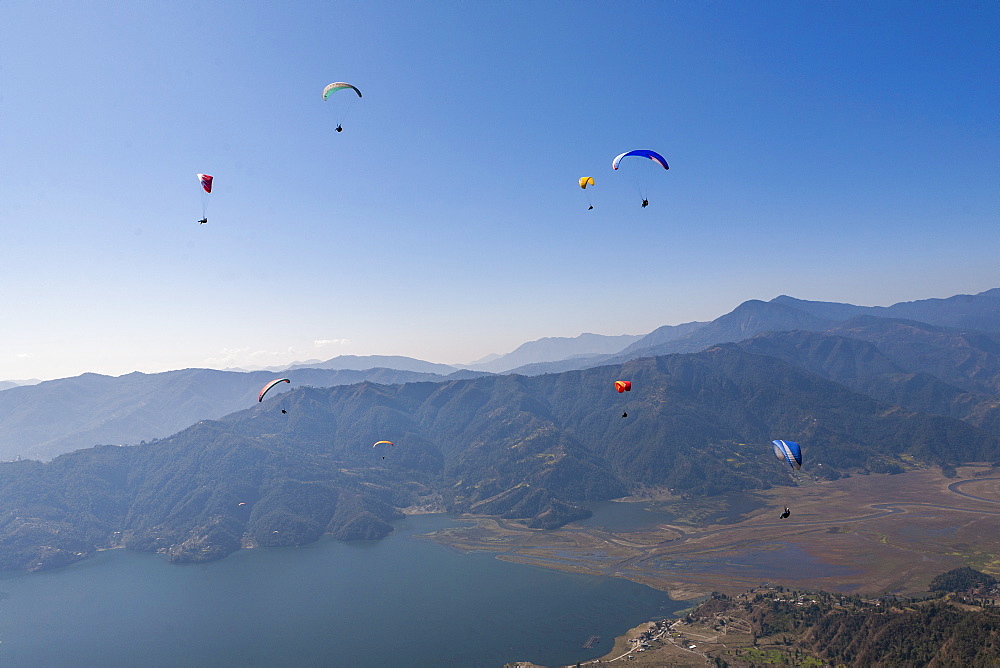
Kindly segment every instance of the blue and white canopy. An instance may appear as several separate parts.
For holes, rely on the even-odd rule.
[[[618,170],[621,160],[626,157],[633,156],[650,159],[659,164],[665,169],[670,169],[662,155],[654,151],[645,149],[639,149],[625,152],[615,157],[612,164],[614,170]]]
[[[779,440],[772,441],[775,455],[779,459],[783,459],[795,470],[800,470],[802,463],[802,458],[801,449],[798,443],[790,441]]]

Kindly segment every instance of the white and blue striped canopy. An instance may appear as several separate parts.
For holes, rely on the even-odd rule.
[[[779,440],[772,441],[775,455],[779,459],[783,459],[790,465],[792,469],[797,470],[801,468],[802,460],[801,449],[798,443],[790,441]]]

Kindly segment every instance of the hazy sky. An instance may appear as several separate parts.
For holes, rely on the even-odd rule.
[[[747,299],[779,296],[878,305],[1000,287],[1000,5],[996,2],[544,2],[230,2],[36,2],[1,0],[0,5],[0,305],[0,380],[283,363],[345,354],[395,354],[448,363],[467,362],[545,336],[646,333],[660,325],[717,318]],[[653,148],[668,158],[670,171],[647,171],[651,205],[644,210],[630,176],[611,170],[614,155],[634,148]],[[324,85],[349,81],[364,92],[337,134],[335,106],[320,99]],[[216,176],[206,225],[202,225],[198,171]],[[592,212],[576,179],[593,175]]]

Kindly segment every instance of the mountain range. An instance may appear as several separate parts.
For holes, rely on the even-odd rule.
[[[999,288],[977,294],[901,303],[886,308],[801,300],[782,295],[768,302],[751,300],[713,321],[661,327],[642,337],[584,334],[574,338],[551,337],[532,342],[477,368],[484,373],[491,369],[526,375],[565,372],[663,354],[701,351],[714,344],[743,341],[765,332],[794,331],[826,332],[873,343],[899,367],[901,372],[924,372],[967,392],[991,395],[1000,393],[1000,294]],[[0,461],[20,457],[46,460],[63,453],[97,444],[133,444],[170,435],[201,419],[216,419],[251,404],[260,387],[278,371],[295,385],[331,386],[365,381],[394,383],[474,377],[477,371],[398,356],[341,356],[309,366],[294,365],[273,371],[244,372],[191,369],[153,374],[134,373],[116,377],[89,374],[0,390]],[[599,352],[621,346],[616,352]]]
[[[219,417],[253,404],[264,384],[276,377],[274,373],[264,371],[244,372],[187,369],[154,374],[133,373],[117,377],[88,373],[77,377],[47,381],[31,386],[19,386],[0,392],[0,457],[7,460],[16,458],[49,459],[63,453],[98,444],[131,444],[172,434],[202,419]],[[365,370],[300,368],[282,373],[297,385],[329,386],[370,381],[390,384],[426,380],[442,380],[447,377],[438,374],[371,367]],[[456,378],[479,374],[453,372]],[[272,392],[283,392],[284,385]]]
[[[292,369],[292,387],[256,403],[255,394],[274,374],[193,370],[112,378],[93,374],[0,391],[3,446],[53,452],[101,433],[118,433],[104,443],[136,443],[139,430],[148,430],[144,445],[81,448],[47,462],[21,461],[0,464],[0,568],[48,568],[86,557],[97,549],[117,546],[166,552],[174,561],[204,561],[249,545],[298,545],[327,533],[343,538],[376,538],[386,534],[402,509],[419,508],[497,515],[547,529],[587,515],[583,505],[655,487],[688,497],[796,483],[790,471],[769,452],[771,438],[802,442],[808,476],[831,479],[846,475],[900,472],[912,466],[939,466],[946,471],[965,461],[1000,461],[1000,289],[977,295],[910,303],[882,309],[781,298],[747,302],[717,320],[658,330],[613,354],[555,360],[547,364],[581,366],[550,373],[496,375],[466,371],[445,375],[396,370]],[[612,388],[616,379],[631,379],[634,390],[621,395]],[[371,448],[380,439],[395,445]]]

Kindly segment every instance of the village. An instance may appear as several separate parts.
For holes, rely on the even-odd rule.
[[[950,616],[959,617],[985,613],[996,622],[1000,585],[991,576],[963,567],[936,577],[931,590],[922,596],[906,597],[890,595],[868,596],[821,591],[800,591],[766,582],[735,596],[715,592],[677,619],[660,619],[641,624],[616,639],[613,648],[603,656],[574,664],[578,666],[606,665],[693,667],[698,666],[741,668],[764,665],[783,665],[815,667],[854,663],[842,660],[853,652],[856,659],[879,641],[875,631],[888,623],[897,623],[900,632],[932,653],[944,650],[941,629],[933,630],[929,618]],[[836,658],[831,656],[832,645],[846,642],[813,635],[810,629],[826,620],[834,620],[839,628],[848,617],[859,621],[843,648],[838,645]],[[504,668],[539,668],[529,663],[517,663]],[[969,640],[964,638],[951,642],[959,645]],[[946,623],[954,627],[957,618]]]

